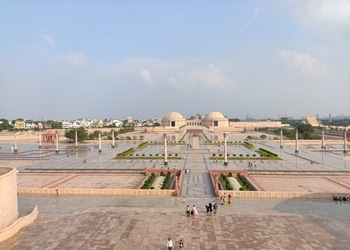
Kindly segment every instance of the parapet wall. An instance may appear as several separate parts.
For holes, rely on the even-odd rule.
[[[15,168],[1,167],[0,170],[0,231],[8,226],[17,220],[19,214],[18,211],[17,188],[17,173]]]

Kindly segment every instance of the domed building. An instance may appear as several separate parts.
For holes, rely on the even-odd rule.
[[[175,111],[173,111],[169,113],[161,120],[161,125],[165,127],[180,127],[184,125],[186,125],[186,119],[179,113]]]
[[[228,127],[229,125],[229,123],[228,118],[227,118],[221,113],[215,110],[213,110],[213,111],[207,114],[202,120],[202,125],[208,127]]]

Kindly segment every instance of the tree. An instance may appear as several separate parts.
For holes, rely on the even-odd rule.
[[[75,133],[77,130],[77,138],[78,142],[81,142],[88,139],[88,133],[86,129],[82,127],[81,127],[77,129],[73,129],[67,130],[65,132],[65,137],[71,140],[75,141]]]

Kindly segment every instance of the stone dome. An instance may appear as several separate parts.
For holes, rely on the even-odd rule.
[[[203,118],[202,123],[205,126],[228,126],[228,119],[221,113],[215,110],[213,110],[213,111],[209,113]]]
[[[173,111],[169,113],[161,120],[164,121],[162,120],[166,121],[184,119],[184,117],[179,113],[175,111]]]
[[[207,114],[204,118],[205,119],[224,119],[222,118],[226,119],[223,114],[219,112],[214,110],[214,111],[211,112]]]
[[[175,111],[173,111],[169,113],[161,120],[162,126],[171,127],[179,127],[186,124],[186,119],[179,113]]]

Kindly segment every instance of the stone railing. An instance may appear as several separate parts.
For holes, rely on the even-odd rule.
[[[288,192],[266,191],[237,191],[219,190],[218,192],[218,196],[220,197],[225,194],[227,198],[228,194],[230,194],[234,198],[260,198],[258,199],[265,198],[288,199],[296,198],[303,199],[332,199],[334,194],[330,193],[308,192]],[[338,194],[337,192],[337,195],[346,196],[350,195],[348,194],[350,193],[342,194]]]
[[[28,215],[20,218],[15,221],[7,227],[0,231],[0,242],[4,241],[4,240],[8,239],[14,235],[20,230],[25,227],[34,222],[38,215],[38,208],[36,205],[32,212]]]
[[[50,195],[56,196],[63,195],[106,195],[127,196],[173,196],[176,190],[167,190],[145,189],[66,189],[44,188],[18,188],[18,194],[27,194]]]

